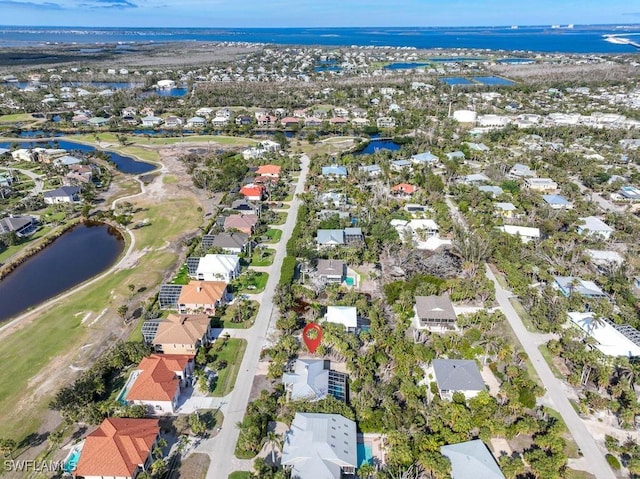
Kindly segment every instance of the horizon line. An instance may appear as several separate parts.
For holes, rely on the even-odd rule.
[[[556,29],[563,29],[568,30],[570,25],[574,29],[577,27],[595,27],[614,26],[619,28],[628,27],[640,27],[640,22],[635,23],[599,23],[581,24],[559,23],[529,24],[525,25],[517,24],[475,25],[435,25],[431,26],[407,25],[402,26],[398,25],[336,26],[332,26],[328,25],[324,26],[274,26],[266,27],[244,26],[199,26],[195,27],[187,26],[130,26],[114,25],[106,26],[84,25],[50,25],[18,24],[0,25],[0,28],[24,28],[28,27],[45,28],[86,28],[95,29],[99,28],[108,29],[146,29],[150,30],[157,29],[220,29],[224,30],[235,29],[267,30],[278,29],[298,29],[302,28],[307,29],[353,29],[376,28],[421,29],[454,28],[511,28],[515,26],[519,28],[548,27],[559,27]]]

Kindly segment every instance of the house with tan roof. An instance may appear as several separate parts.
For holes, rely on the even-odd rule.
[[[95,479],[107,477],[116,477],[126,479],[134,479],[140,472],[148,470],[153,462],[152,453],[158,439],[160,430],[157,419],[106,418],[97,429],[87,436],[74,474],[75,477],[82,477],[86,479]]]
[[[258,216],[254,214],[245,215],[239,214],[234,214],[227,216],[224,222],[224,231],[237,230],[247,234],[252,235],[256,226],[258,222]]]
[[[169,314],[165,321],[158,322],[158,328],[152,343],[157,352],[171,354],[186,354],[195,355],[200,345],[208,343],[210,330],[210,320],[208,316],[203,314]]]
[[[178,299],[178,311],[183,314],[190,313],[204,313],[208,315],[213,315],[218,307],[227,300],[227,283],[223,281],[190,281],[188,284],[183,286]]]
[[[194,369],[194,355],[153,354],[141,361],[125,385],[124,389],[129,388],[124,395],[124,399],[127,403],[146,406],[150,415],[174,414],[177,408],[180,394],[187,386]]]
[[[281,173],[281,166],[270,164],[259,166],[255,173],[260,176],[279,177]]]

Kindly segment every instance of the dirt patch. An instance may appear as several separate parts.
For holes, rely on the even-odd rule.
[[[250,402],[256,399],[260,396],[261,391],[266,390],[270,393],[273,392],[274,388],[271,381],[267,377],[266,375],[255,375],[249,399],[249,403]]]
[[[210,464],[210,459],[208,455],[200,453],[194,453],[188,456],[169,477],[172,479],[204,479]]]

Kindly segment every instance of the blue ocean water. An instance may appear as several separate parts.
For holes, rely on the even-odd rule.
[[[353,28],[139,28],[41,27],[0,27],[0,46],[30,45],[48,43],[75,43],[83,45],[106,43],[200,41],[224,41],[285,44],[291,45],[404,46],[420,48],[470,48],[516,51],[582,53],[632,53],[640,51],[631,45],[616,44],[605,41],[603,35],[611,34],[626,35],[640,35],[640,25],[621,26],[610,25],[576,26],[572,28],[553,28],[549,26],[513,27],[475,27]]]

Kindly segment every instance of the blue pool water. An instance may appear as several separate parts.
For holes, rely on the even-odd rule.
[[[79,460],[81,452],[81,450],[77,449],[75,450],[74,450],[69,458],[65,463],[63,467],[63,471],[70,473],[74,471],[75,470]]]
[[[373,465],[373,459],[372,446],[367,443],[363,443],[357,442],[357,460],[358,468],[364,464],[368,464]]]

